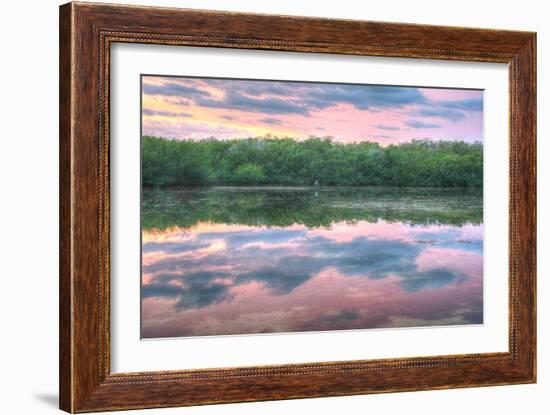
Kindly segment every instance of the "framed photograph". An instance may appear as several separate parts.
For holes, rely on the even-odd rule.
[[[60,7],[60,407],[69,413],[528,383],[536,382],[536,64],[536,34],[525,32],[81,3],[70,3]]]

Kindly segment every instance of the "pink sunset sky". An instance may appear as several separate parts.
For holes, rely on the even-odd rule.
[[[459,140],[469,142],[483,142],[483,91],[477,90],[428,88],[395,86],[227,79],[154,76],[142,76],[142,134],[171,138],[199,140],[213,137],[221,140],[262,136],[288,137],[300,140],[310,136],[332,137],[334,141],[347,143],[371,141],[386,145],[410,141],[414,139],[447,140]]]

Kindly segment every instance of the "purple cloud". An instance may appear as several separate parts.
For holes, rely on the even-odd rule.
[[[440,128],[441,126],[442,125],[431,123],[429,123],[417,120],[409,120],[405,122],[406,125],[412,128],[421,129],[425,129]]]

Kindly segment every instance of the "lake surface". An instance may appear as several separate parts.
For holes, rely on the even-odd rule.
[[[206,188],[144,189],[142,205],[142,334],[143,338],[338,330],[476,324],[483,324],[483,198],[480,190],[405,189],[389,188],[351,188],[211,187]]]

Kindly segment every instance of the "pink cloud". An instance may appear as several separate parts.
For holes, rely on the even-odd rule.
[[[253,81],[210,79],[205,78],[144,77],[144,108],[148,113],[143,115],[143,130],[145,134],[173,137],[183,139],[200,139],[211,137],[226,139],[268,135],[303,139],[309,136],[331,136],[335,141],[344,142],[373,141],[385,145],[419,139],[481,141],[483,137],[483,118],[481,112],[462,105],[461,101],[482,100],[482,91],[447,89],[399,87],[382,87],[363,85],[318,84],[277,81]],[[152,114],[186,113],[185,117],[161,117]],[[411,128],[411,126],[432,125],[438,128]]]

